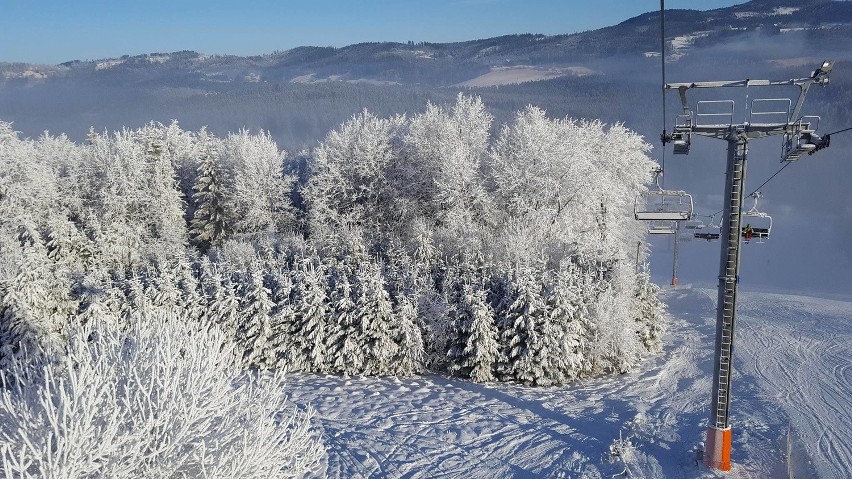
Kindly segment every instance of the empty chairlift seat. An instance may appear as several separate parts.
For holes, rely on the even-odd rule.
[[[673,235],[677,233],[677,226],[675,221],[648,221],[648,233],[654,235]]]
[[[693,209],[693,203],[692,196],[683,191],[665,190],[660,186],[659,180],[662,170],[657,167],[654,171],[656,188],[643,193],[634,202],[634,215],[636,220],[645,221],[685,221],[692,219]]]

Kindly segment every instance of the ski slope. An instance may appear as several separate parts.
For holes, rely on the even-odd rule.
[[[624,376],[603,378],[566,388],[528,388],[502,384],[481,384],[435,376],[400,379],[344,378],[334,376],[292,375],[287,392],[295,403],[310,403],[316,410],[317,425],[323,429],[328,455],[324,473],[330,477],[454,477],[477,478],[534,477],[653,477],[666,478],[725,477],[787,477],[788,467],[799,477],[852,478],[852,333],[849,329],[852,303],[797,296],[741,292],[735,343],[732,424],[734,429],[733,472],[727,476],[707,469],[696,460],[696,449],[703,439],[708,416],[715,324],[715,290],[686,288],[664,292],[671,317],[664,353],[646,360],[638,370]],[[609,452],[620,437],[630,441],[617,458]],[[788,427],[792,432],[792,461],[786,462]]]

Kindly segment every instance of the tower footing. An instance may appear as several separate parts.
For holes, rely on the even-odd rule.
[[[707,467],[728,472],[731,468],[731,455],[732,431],[730,427],[721,429],[712,426],[707,428],[704,456],[704,463]]]

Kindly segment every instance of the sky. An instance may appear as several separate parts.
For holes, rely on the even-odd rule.
[[[255,55],[290,49],[299,46],[344,46],[356,43],[376,41],[452,42],[519,33],[562,34],[594,29],[618,23],[639,14],[659,9],[660,3],[654,0],[360,0],[257,0],[241,2],[230,0],[157,0],[135,1],[95,0],[0,0],[0,61],[54,64],[72,60],[91,60],[147,53],[192,50],[207,54]],[[668,0],[666,9],[685,8],[706,10],[745,2],[733,0]]]

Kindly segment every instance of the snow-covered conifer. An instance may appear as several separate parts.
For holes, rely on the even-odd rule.
[[[525,268],[516,272],[513,281],[512,300],[502,313],[500,333],[500,342],[503,349],[505,363],[502,371],[504,378],[528,384],[539,384],[544,378],[541,361],[543,352],[542,333],[543,319],[545,315],[545,306],[540,291],[541,287],[533,271]]]
[[[451,306],[456,326],[453,328],[456,335],[453,346],[450,350],[450,368],[478,382],[490,381],[494,379],[494,367],[498,357],[497,329],[494,320],[494,312],[487,303],[485,290],[466,283],[457,298]]]
[[[409,376],[418,373],[422,370],[424,353],[423,339],[420,329],[416,323],[416,309],[414,303],[407,295],[398,294],[394,309],[394,319],[398,336],[396,340],[398,347],[396,356],[393,361],[393,375]]]
[[[54,354],[61,350],[70,318],[78,310],[78,304],[69,296],[71,279],[55,269],[47,256],[47,250],[36,237],[32,243],[25,244],[22,261],[12,281],[4,289],[4,295],[0,304],[0,315],[2,319],[0,360],[19,354],[26,350],[36,353]]]
[[[357,271],[358,289],[355,314],[363,337],[364,373],[370,375],[386,375],[391,374],[391,362],[398,352],[398,346],[394,340],[397,334],[394,330],[392,321],[393,309],[390,297],[385,288],[384,280],[378,265],[366,263]]]
[[[363,366],[363,354],[361,346],[362,333],[356,314],[356,305],[353,299],[353,289],[350,280],[351,271],[348,264],[340,263],[331,269],[331,279],[332,289],[329,295],[329,316],[327,342],[327,350],[328,362],[332,371],[350,375],[359,373]]]
[[[220,246],[227,234],[226,228],[228,221],[226,217],[224,190],[225,173],[219,163],[217,148],[212,137],[206,137],[197,169],[197,174],[193,188],[194,192],[192,198],[195,208],[193,218],[191,222],[190,237],[193,243],[198,246],[201,251],[205,251],[212,246]]]
[[[296,281],[294,299],[295,305],[295,323],[292,330],[294,345],[293,354],[301,356],[308,370],[321,372],[326,369],[326,350],[328,330],[327,322],[329,314],[326,293],[326,278],[324,272],[319,265],[313,262],[308,262],[298,266],[298,280]]]
[[[275,364],[274,352],[271,348],[269,342],[272,335],[270,313],[274,305],[270,297],[270,292],[264,284],[263,273],[253,268],[246,279],[241,307],[241,322],[238,333],[238,340],[245,349],[243,360],[246,365],[264,368],[268,368]]]
[[[636,283],[633,308],[636,325],[637,334],[646,351],[657,354],[661,349],[662,336],[665,331],[664,317],[665,311],[665,304],[658,298],[659,287],[651,282],[650,275],[647,266],[636,275]]]

